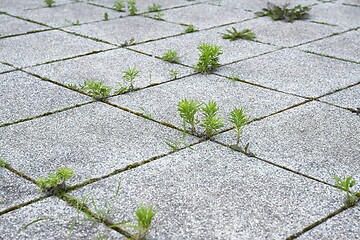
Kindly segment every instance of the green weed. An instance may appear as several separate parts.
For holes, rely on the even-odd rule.
[[[129,89],[131,92],[134,88],[134,86],[135,78],[139,75],[140,71],[135,68],[137,67],[131,68],[129,66],[127,70],[123,72],[123,79],[130,84]]]
[[[80,25],[80,21],[78,20],[75,21],[65,20],[65,24],[69,25],[76,26]]]
[[[218,109],[217,105],[215,101],[209,101],[208,103],[204,103],[202,108],[201,109],[203,113],[203,118],[201,123],[200,126],[205,128],[205,134],[207,137],[211,137],[214,133],[214,132],[218,132],[218,130],[224,126],[223,121],[223,119],[218,117]]]
[[[299,5],[298,5],[293,8],[288,8],[289,4],[286,4],[282,6],[278,6],[274,4],[268,2],[267,7],[268,8],[263,8],[262,11],[256,12],[255,14],[260,17],[264,16],[268,16],[272,18],[274,20],[283,20],[287,22],[294,22],[295,20],[308,18],[309,16],[308,12],[312,9],[308,6],[301,7],[303,6]]]
[[[249,121],[249,119],[245,112],[242,108],[237,108],[235,107],[230,113],[230,117],[229,121],[233,124],[235,133],[236,133],[236,145],[239,145],[240,141],[240,138],[243,131],[243,129]]]
[[[207,73],[212,71],[218,67],[220,66],[219,61],[219,55],[223,54],[222,49],[222,48],[223,47],[212,44],[206,43],[201,43],[198,47],[199,52],[200,50],[200,55],[197,63],[195,66],[195,70],[198,72],[203,73]]]
[[[180,59],[180,58],[177,53],[176,51],[169,49],[171,50],[166,51],[163,55],[161,59],[165,61],[167,61],[173,63],[178,63]]]
[[[223,39],[228,39],[231,41],[233,41],[239,39],[251,40],[255,38],[256,37],[255,33],[254,33],[249,29],[243,29],[243,30],[239,32],[233,27],[232,26],[232,31],[230,30],[226,30],[227,33],[224,33],[222,36]]]
[[[173,70],[171,69],[169,70],[170,78],[175,79],[176,79],[179,73],[179,71],[177,70]]]
[[[184,127],[184,131],[185,131],[186,123],[190,124],[191,128],[191,131],[194,135],[196,132],[196,124],[200,122],[199,121],[195,116],[195,115],[201,108],[201,104],[197,101],[191,100],[187,100],[186,98],[184,99],[178,103],[178,109],[180,116],[183,120]]]
[[[55,174],[48,174],[47,178],[43,177],[40,177],[37,181],[36,179],[36,183],[40,189],[41,192],[44,192],[50,195],[57,195],[65,191],[66,190],[66,186],[65,182],[72,178],[73,174],[73,170],[70,168],[64,167],[59,169],[58,169]]]
[[[136,15],[139,10],[138,9],[136,6],[136,0],[131,0],[127,2],[128,6],[127,7],[129,11],[130,15]]]
[[[114,7],[115,10],[122,12],[126,11],[124,10],[125,6],[124,0],[116,0],[113,7]]]
[[[142,204],[141,204],[139,208],[137,209],[135,213],[137,218],[137,225],[132,225],[128,224],[124,226],[126,226],[132,228],[137,231],[137,234],[130,238],[132,240],[140,240],[145,239],[145,237],[152,228],[152,221],[157,212],[154,211],[153,206],[146,206]]]
[[[194,25],[191,24],[187,26],[185,30],[185,33],[190,33],[198,31],[194,26]]]
[[[104,99],[110,96],[112,89],[113,88],[103,85],[103,82],[99,81],[97,82],[93,80],[89,80],[91,81],[85,81],[83,86],[81,86],[81,90],[82,90],[88,94],[92,95],[95,99],[99,100]]]
[[[148,11],[151,12],[157,12],[161,9],[161,5],[160,5],[153,3],[152,5],[148,6]]]
[[[104,21],[108,21],[109,20],[109,16],[107,12],[105,12],[103,18]]]
[[[354,206],[359,199],[360,197],[360,192],[357,193],[357,192],[352,191],[352,188],[356,183],[352,176],[345,177],[342,179],[337,176],[334,176],[334,178],[336,182],[336,187],[342,191],[346,192],[346,199],[347,199],[345,203],[348,206]]]
[[[44,0],[44,2],[48,7],[52,7],[52,6],[55,2],[55,0]]]
[[[156,15],[155,13],[152,17],[157,20],[164,21],[163,17],[165,16],[163,13],[159,12],[158,11]]]
[[[0,168],[6,167],[8,165],[7,162],[1,159],[0,160]]]

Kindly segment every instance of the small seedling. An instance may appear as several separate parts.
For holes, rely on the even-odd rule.
[[[93,81],[95,80],[91,80],[89,81],[85,81],[83,86],[81,86],[81,89],[85,92],[93,96],[94,98],[99,100],[104,99],[110,96],[112,89],[113,88],[103,85],[103,82],[99,81],[100,82]]]
[[[212,71],[218,67],[220,66],[219,61],[219,55],[223,54],[222,49],[222,48],[223,47],[212,44],[206,43],[203,43],[199,44],[198,49],[200,51],[200,55],[197,63],[195,66],[195,70],[198,72],[203,73],[207,73]]]
[[[123,78],[124,80],[130,84],[129,89],[131,92],[134,88],[134,86],[135,78],[139,75],[140,71],[135,68],[137,67],[131,68],[129,66],[127,70],[122,73],[124,73]]]
[[[115,83],[119,86],[117,87],[119,88],[115,89],[114,94],[116,95],[124,93],[128,91],[129,91],[129,87],[124,86],[119,82],[117,82]]]
[[[309,16],[308,12],[312,9],[308,6],[304,6],[298,5],[293,8],[288,8],[289,4],[285,4],[284,6],[278,6],[269,2],[268,1],[267,8],[263,8],[262,11],[256,12],[255,14],[260,17],[264,16],[268,16],[272,18],[274,20],[283,20],[287,22],[294,22],[295,20],[308,18]]]
[[[136,235],[133,236],[132,240],[140,240],[145,239],[145,237],[152,228],[152,221],[157,212],[153,211],[153,206],[149,206],[149,207],[142,204],[141,204],[139,208],[137,209],[135,213],[137,218],[137,225],[132,225],[128,224],[124,226],[126,226],[132,228],[137,231]]]
[[[126,11],[124,10],[125,6],[124,0],[116,0],[113,7],[114,7],[115,10],[122,12]]]
[[[109,16],[107,12],[105,12],[103,18],[104,21],[108,21],[109,20]]]
[[[230,117],[229,121],[234,125],[234,130],[236,134],[236,145],[239,145],[240,141],[240,137],[245,126],[249,121],[249,119],[245,112],[242,108],[237,108],[235,107],[230,113]]]
[[[128,42],[127,40],[122,44],[120,45],[123,47],[124,47],[132,45],[135,43],[135,38],[133,37],[132,36]]]
[[[157,12],[161,9],[161,5],[160,5],[153,3],[152,5],[148,6],[148,11],[151,12]]]
[[[163,13],[159,12],[156,13],[158,14],[154,14],[153,17],[153,18],[157,20],[164,21],[163,17],[165,16]]]
[[[58,169],[55,174],[49,174],[46,178],[44,177],[40,177],[37,181],[36,179],[36,183],[39,187],[41,192],[43,192],[49,195],[57,195],[61,193],[66,190],[66,186],[65,182],[72,178],[73,174],[73,170],[70,168],[63,167],[63,168]]]
[[[351,189],[356,183],[352,176],[345,177],[342,179],[337,176],[334,176],[335,182],[336,180],[336,184],[335,186],[342,191],[346,192],[346,199],[347,199],[345,203],[348,206],[354,206],[359,199],[360,197],[360,192],[357,193],[353,191]]]
[[[52,6],[55,2],[55,0],[44,0],[44,2],[48,7],[52,7]]]
[[[141,111],[142,116],[144,116],[146,118],[151,119],[152,118],[152,114],[149,112],[144,109],[146,108],[140,107],[139,108],[140,112]]]
[[[186,123],[190,124],[192,133],[196,133],[195,125],[200,122],[198,121],[200,120],[196,119],[195,114],[201,109],[201,105],[198,101],[192,100],[187,100],[186,98],[184,99],[178,103],[178,110],[180,114],[180,117],[183,119],[184,131],[186,130]]]
[[[7,165],[7,164],[4,160],[0,159],[0,168],[6,167]]]
[[[175,79],[176,79],[179,73],[179,71],[177,70],[169,70],[170,76],[170,78]]]
[[[239,39],[251,40],[255,38],[256,37],[255,33],[254,33],[249,29],[245,29],[239,32],[233,27],[232,26],[232,31],[230,30],[226,30],[227,33],[224,33],[222,36],[223,39],[228,39],[231,41],[233,41]]]
[[[185,30],[185,33],[190,33],[198,31],[194,26],[195,25],[190,24],[190,26],[189,24]]]
[[[167,51],[163,54],[162,59],[162,60],[167,61],[173,63],[178,63],[180,59],[180,58],[177,53],[176,51],[170,49],[170,50]]]
[[[137,7],[136,6],[136,0],[131,0],[127,2],[128,6],[127,7],[129,11],[130,15],[137,15],[135,14],[139,11]]]
[[[65,20],[65,24],[70,25],[76,26],[80,25],[80,21],[78,20],[74,21],[74,22],[69,20]]]
[[[217,105],[215,101],[209,101],[209,102],[204,104],[204,105],[201,109],[203,113],[203,119],[201,124],[199,125],[205,128],[205,134],[207,137],[211,137],[214,133],[214,132],[218,132],[219,129],[224,126],[223,121],[223,119],[218,117],[218,109]]]

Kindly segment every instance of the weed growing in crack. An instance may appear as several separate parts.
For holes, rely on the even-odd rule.
[[[249,117],[245,114],[245,111],[241,108],[237,108],[235,107],[230,113],[230,117],[229,121],[233,124],[235,133],[236,135],[236,145],[239,145],[240,141],[240,137],[243,131],[243,129],[249,121]]]
[[[73,170],[70,168],[64,167],[59,169],[58,169],[55,174],[48,174],[47,178],[43,177],[40,177],[37,181],[36,179],[36,183],[40,189],[40,191],[45,193],[48,195],[56,195],[60,194],[66,190],[66,186],[65,182],[72,178],[73,174]]]
[[[93,80],[89,80],[91,81],[84,81],[84,85],[82,86],[81,87],[81,91],[82,90],[86,93],[92,95],[95,99],[100,100],[104,99],[110,96],[112,89],[113,88],[104,85],[103,82],[99,81],[97,82]]]
[[[115,10],[121,12],[125,12],[124,7],[125,9],[125,5],[124,0],[116,0],[113,6]]]
[[[1,159],[0,160],[0,168],[3,168],[7,166],[8,165],[7,162]]]
[[[351,207],[349,206],[353,206],[356,204],[360,197],[360,192],[355,192],[351,189],[356,183],[352,176],[344,177],[342,180],[340,177],[336,176],[334,176],[334,180],[336,181],[336,187],[342,191],[346,192],[346,198],[345,205]]]
[[[146,118],[151,119],[152,118],[152,114],[149,112],[144,109],[146,108],[140,107],[139,108],[140,112],[141,111],[142,116],[144,116]]]
[[[197,112],[201,109],[201,105],[199,101],[191,100],[193,99],[187,100],[186,98],[184,99],[178,103],[178,110],[181,118],[183,119],[184,131],[186,130],[186,123],[189,124],[190,124],[191,133],[195,134],[196,132],[196,124],[200,123],[199,122],[199,121],[195,116]]]
[[[148,11],[151,12],[156,12],[160,11],[161,7],[161,5],[153,3],[152,5],[148,6]]]
[[[103,20],[106,21],[110,20],[109,19],[109,16],[107,12],[105,12],[103,16]]]
[[[227,33],[224,33],[222,36],[223,39],[229,39],[230,41],[234,41],[238,39],[253,40],[256,36],[256,34],[249,29],[243,29],[243,30],[239,32],[233,27],[232,26],[232,30],[226,30]]]
[[[171,63],[178,63],[180,61],[180,57],[178,55],[176,51],[169,49],[171,50],[166,51],[163,55],[161,59],[165,61],[167,61]]]
[[[197,64],[194,66],[196,71],[202,73],[207,73],[212,71],[218,67],[220,66],[219,61],[219,55],[223,54],[222,47],[214,44],[205,43],[201,43],[200,45],[199,43],[198,50],[200,51],[200,55]]]
[[[191,24],[187,26],[184,32],[186,33],[190,33],[198,31],[194,26],[194,25]]]
[[[65,24],[69,25],[76,26],[80,25],[80,21],[78,20],[75,21],[65,20]]]
[[[137,225],[132,225],[128,224],[124,225],[137,231],[136,235],[129,239],[134,240],[140,240],[145,239],[145,237],[153,227],[152,226],[152,221],[157,212],[155,211],[153,206],[146,206],[142,204],[141,203],[138,209],[137,209],[135,213],[137,218]]]
[[[44,0],[44,4],[45,3],[47,7],[52,7],[52,6],[55,2],[55,0]]]
[[[131,0],[126,3],[128,4],[127,7],[129,11],[130,15],[136,15],[139,10],[138,9],[136,6],[136,0]]]
[[[129,89],[131,92],[134,88],[134,86],[135,78],[139,75],[140,71],[135,68],[137,67],[131,68],[129,66],[127,70],[123,72],[123,79],[130,84]]]
[[[155,19],[160,21],[164,21],[163,17],[165,16],[163,13],[159,12],[158,11],[156,15],[155,13],[152,17]]]
[[[267,8],[263,8],[262,11],[256,12],[255,14],[260,17],[264,16],[268,16],[272,18],[274,20],[283,20],[287,22],[294,22],[295,20],[304,19],[308,18],[309,16],[308,12],[312,9],[308,6],[304,6],[298,5],[292,8],[288,8],[289,4],[286,4],[282,6],[278,6],[269,2],[268,1]]]
[[[224,126],[222,118],[218,117],[218,109],[217,105],[215,101],[209,101],[208,103],[204,103],[202,108],[201,109],[203,113],[203,118],[201,123],[200,126],[205,128],[205,135],[210,138],[213,134],[218,132],[218,130]]]
[[[129,46],[135,44],[135,38],[133,37],[131,37],[129,41],[126,40],[122,45],[121,43],[121,47],[124,47]]]
[[[171,69],[169,70],[170,78],[175,79],[176,79],[179,73],[179,71],[177,70],[173,70]]]

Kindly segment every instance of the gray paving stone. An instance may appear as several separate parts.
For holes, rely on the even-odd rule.
[[[338,108],[325,104],[316,102],[312,102],[289,110],[257,122],[252,123],[244,129],[243,143],[250,142],[250,149],[258,156],[284,166],[303,173],[326,181],[334,184],[333,175],[344,176],[353,175],[355,179],[360,179],[360,169],[359,165],[360,143],[359,139],[360,133],[360,124],[359,117],[349,111]],[[235,140],[235,135],[232,131],[218,136],[216,139],[226,144],[234,144]]]
[[[8,208],[31,200],[37,198],[35,197],[40,197],[40,193],[38,187],[34,184],[18,176],[4,168],[0,168],[0,183],[1,181],[0,190],[0,212]]]
[[[106,41],[111,43],[121,45],[125,43],[125,41],[129,42],[133,38],[137,42],[141,42],[156,39],[173,35],[177,34],[182,32],[183,27],[175,24],[165,22],[151,19],[139,16],[131,16],[123,18],[89,24],[79,26],[75,26],[67,28],[67,30],[78,33],[83,35],[88,36]]]
[[[212,2],[219,5],[232,8],[236,8],[254,11],[260,11],[264,8],[267,8],[267,1],[259,0],[254,0],[250,1],[246,0],[213,0]],[[270,1],[270,2],[281,6],[287,3],[290,3],[290,7],[292,7],[300,4],[303,6],[312,5],[310,4],[318,3],[318,1],[314,0],[290,0],[292,1],[286,0],[274,0]]]
[[[136,111],[141,107],[155,119],[176,125],[182,129],[182,121],[177,110],[177,103],[185,98],[197,100],[206,102],[210,100],[216,101],[220,109],[219,112],[220,116],[226,119],[226,126],[229,127],[228,120],[228,113],[235,107],[243,107],[249,115],[253,118],[264,116],[304,101],[304,99],[264,89],[247,84],[236,82],[220,77],[212,75],[197,75],[162,85],[157,86],[140,91],[115,97],[109,99],[109,101],[114,103]]]
[[[0,65],[0,73],[8,72],[9,71],[13,70],[15,69],[7,65],[1,64]]]
[[[358,82],[358,78],[360,71],[359,65],[355,63],[351,63],[339,60],[333,59],[299,51],[295,49],[284,49],[279,51],[219,68],[217,72],[231,77],[234,73],[238,73],[239,78],[262,85],[270,87],[287,92],[309,97],[316,97],[335,90]]]
[[[205,3],[199,4],[187,6],[183,8],[177,8],[161,12],[165,15],[161,18],[171,22],[175,22],[181,24],[193,24],[197,29],[201,29],[208,28],[245,20],[253,18],[254,14],[242,10],[236,9],[231,9]]]
[[[92,98],[83,95],[67,89],[60,87],[48,82],[43,81],[23,72],[16,71],[16,72],[5,73],[0,75],[0,124],[9,123],[14,121],[39,115],[52,111],[58,110],[81,103],[92,101]]]
[[[158,212],[154,220],[155,227],[147,239],[283,239],[342,206],[341,197],[336,189],[288,172],[257,160],[248,158],[237,152],[211,142],[206,142],[195,146],[193,150],[189,149],[184,150],[99,182],[87,186],[73,193],[77,197],[89,195],[94,197],[99,206],[104,206],[104,199],[112,199],[120,178],[121,179],[120,196],[115,205],[114,218],[118,221],[134,218],[134,209],[142,203],[146,205],[153,205]]]
[[[27,1],[19,0],[2,0],[0,4],[0,9],[1,11],[14,12],[31,9],[42,8],[47,7],[44,1],[36,0],[25,0]],[[58,6],[59,5],[73,2],[73,0],[56,0],[56,1],[53,6],[54,7]]]
[[[110,49],[111,45],[104,44],[56,30],[30,34],[8,38],[2,39],[0,42],[0,47],[2,50],[0,53],[0,60],[21,67],[29,66],[55,60],[74,56],[91,52],[97,50]]]
[[[75,24],[81,24],[90,22],[101,21],[104,19],[104,13],[107,12],[110,19],[117,18],[120,16],[124,16],[125,14],[109,9],[106,9],[80,2],[77,3],[61,5],[52,7],[48,7],[31,10],[22,11],[17,13],[21,17],[45,24],[54,27],[58,27],[71,26]]]
[[[276,47],[251,41],[242,40],[230,41],[222,38],[223,33],[224,33],[233,26],[239,27],[243,25],[241,24],[237,25],[232,25],[225,27],[219,28],[187,34],[173,38],[164,39],[153,42],[132,46],[130,48],[156,56],[161,57],[169,49],[175,50],[179,54],[181,63],[191,66],[195,65],[197,63],[199,56],[199,51],[197,48],[200,43],[210,43],[222,46],[223,54],[219,56],[219,63],[224,64],[258,55],[275,50]]]
[[[94,224],[90,221],[88,221],[85,215],[73,208],[69,206],[64,202],[56,198],[52,197],[21,208],[0,216],[1,225],[0,226],[0,230],[2,234],[2,239],[6,240],[15,239],[68,239],[72,222],[76,221],[74,228],[71,234],[71,239],[95,239],[102,235],[107,235],[109,239],[126,239],[119,233],[114,231],[99,223]],[[25,225],[36,220],[40,220],[30,225],[25,229],[19,232]]]
[[[9,35],[21,34],[33,31],[46,29],[46,27],[29,22],[13,17],[6,15],[0,15],[0,37],[3,37]]]
[[[360,6],[360,2],[357,0],[340,0],[339,3],[351,5],[356,6]]]
[[[320,4],[312,8],[311,13],[312,18],[311,19],[316,21],[323,22],[330,24],[334,24],[348,28],[353,28],[360,27],[360,8],[356,7],[343,5],[335,3],[327,3],[325,4]]]
[[[357,206],[339,214],[328,220],[324,223],[313,229],[307,232],[298,238],[300,240],[304,240],[308,239],[309,240],[316,239],[320,240],[335,239],[358,239],[360,232],[360,224],[358,220],[360,219],[360,207]]]
[[[70,167],[74,169],[74,177],[69,184],[78,183],[90,178],[103,176],[110,173],[116,169],[120,169],[135,162],[139,162],[172,151],[164,142],[165,138],[175,139],[181,137],[181,132],[169,128],[102,103],[95,103],[88,105],[18,124],[0,128],[0,155],[15,168],[24,172],[35,179],[53,172],[62,167]],[[197,139],[188,137],[186,141],[190,143]]]
[[[170,63],[125,49],[118,49],[100,53],[50,64],[43,65],[29,69],[29,71],[34,72],[40,75],[65,84],[83,84],[84,81],[92,79],[98,81],[103,81],[105,85],[115,88],[119,88],[116,82],[121,82],[124,86],[129,85],[122,78],[124,71],[131,67],[131,68],[136,67],[140,72],[139,76],[135,79],[134,87],[144,87],[156,83],[167,81],[173,78],[170,75],[169,70],[179,71],[178,77],[192,73],[192,69],[186,68],[179,65]]]
[[[360,31],[352,31],[331,37],[318,41],[308,44],[301,46],[300,49],[326,55],[344,59],[354,61],[360,63],[360,54],[359,56],[360,48]]]
[[[360,85],[357,85],[352,87],[321,98],[319,99],[338,105],[344,107],[355,109],[360,108]]]

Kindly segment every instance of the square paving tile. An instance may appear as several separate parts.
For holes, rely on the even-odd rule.
[[[46,62],[65,58],[87,53],[98,50],[109,49],[111,45],[104,44],[56,30],[38,33],[30,34],[8,38],[1,39],[0,43],[0,47],[2,50],[0,53],[0,60],[14,65],[20,67],[29,66]],[[11,54],[7,53],[11,52]]]
[[[102,81],[106,85],[117,88],[116,82],[121,82],[124,86],[129,85],[122,78],[124,71],[131,67],[131,68],[135,67],[140,71],[139,75],[135,80],[134,87],[144,87],[151,84],[163,82],[172,79],[169,70],[179,71],[178,77],[192,73],[192,69],[181,66],[177,64],[173,64],[151,57],[144,55],[125,49],[116,49],[118,50],[113,50],[72,59],[55,63],[43,65],[28,69],[30,71],[53,80],[67,84],[83,84],[84,81],[92,79],[98,81]]]
[[[360,31],[351,31],[342,34],[331,37],[318,41],[301,46],[300,49],[326,55],[353,61],[360,63]]]
[[[309,97],[317,97],[340,88],[348,86],[359,81],[360,69],[358,64],[329,58],[307,53],[294,49],[285,49],[275,52],[222,67],[217,70],[218,73],[228,76],[232,76],[237,73],[239,78],[262,85],[287,92]]]
[[[2,0],[0,6],[0,11],[7,11],[12,13],[30,9],[43,8],[47,7],[44,1],[34,0],[29,0],[23,1],[25,0]],[[73,2],[73,0],[56,0],[56,1],[53,6],[54,7],[58,6],[59,5]]]
[[[16,72],[5,73],[0,75],[0,124],[8,123],[25,118],[34,117],[48,112],[62,109],[68,107],[87,102],[92,101],[92,98],[83,95],[48,82],[43,81],[23,72],[16,71]]]
[[[22,20],[17,18],[2,14],[1,16],[0,14],[0,37],[11,35],[27,33],[28,32],[33,31],[46,29],[46,27],[36,24]]]
[[[322,184],[288,172],[257,160],[248,158],[239,153],[214,143],[206,142],[193,147],[193,149],[186,149],[131,170],[87,186],[73,193],[77,197],[91,195],[99,206],[104,206],[104,199],[112,199],[120,178],[121,182],[120,193],[113,216],[118,221],[132,219],[136,208],[142,203],[146,205],[153,205],[157,213],[154,220],[154,228],[147,239],[283,239],[333,211],[343,205],[337,189]]]
[[[251,41],[241,40],[231,41],[223,39],[222,35],[227,29],[231,29],[231,26],[219,28],[187,34],[180,36],[134,46],[130,46],[130,48],[153,55],[160,57],[168,50],[171,49],[177,52],[180,57],[180,62],[189,66],[193,66],[197,63],[199,56],[199,51],[197,48],[200,43],[206,43],[215,44],[222,47],[223,51],[223,54],[219,56],[219,64],[225,64],[251,57],[278,49],[277,47],[272,46]]]
[[[321,98],[320,99],[340,106],[355,109],[360,108],[360,84],[357,85],[346,89]]]
[[[136,43],[160,38],[175,35],[180,33],[183,31],[183,27],[178,25],[161,21],[151,19],[140,16],[130,16],[128,17],[94,23],[66,28],[66,30],[78,33],[87,36],[95,38],[109,42],[115,44],[121,45],[133,39],[134,39]]]
[[[77,3],[68,4],[51,7],[48,7],[31,10],[22,11],[17,13],[21,17],[45,24],[53,27],[57,27],[70,26],[74,24],[81,24],[90,22],[101,21],[104,19],[104,13],[107,12],[110,19],[126,15],[116,11],[95,6],[80,2]]]
[[[328,182],[334,184],[333,175],[346,176],[352,175],[356,179],[360,179],[360,166],[359,162],[360,146],[360,124],[359,117],[349,111],[345,110],[322,103],[315,102],[311,102],[257,122],[254,122],[245,128],[243,138],[243,143],[250,142],[250,148],[257,156],[271,161],[281,165]],[[232,131],[218,136],[216,139],[226,144],[235,144],[235,135]]]
[[[217,102],[219,109],[219,113],[221,117],[225,118],[227,127],[230,127],[227,120],[229,112],[235,107],[243,107],[252,118],[256,118],[262,116],[272,113],[304,101],[304,99],[284,94],[242,83],[233,81],[220,77],[212,75],[197,75],[143,90],[136,92],[115,97],[109,99],[109,101],[121,106],[137,111],[142,108],[155,119],[162,121],[168,122],[182,128],[182,121],[177,110],[177,103],[185,98],[189,99],[198,100],[202,102],[213,100]]]
[[[18,124],[0,128],[0,155],[15,168],[24,172],[35,179],[53,172],[62,167],[68,166],[74,169],[74,177],[69,184],[82,182],[87,179],[103,176],[135,162],[139,162],[172,151],[166,144],[165,139],[175,139],[181,137],[181,132],[153,122],[102,103],[94,103],[88,105]],[[197,139],[188,137],[187,142],[193,142]]]
[[[35,197],[40,197],[40,192],[38,187],[34,184],[20,177],[15,174],[4,168],[0,168],[0,212],[8,208],[31,200],[37,198]],[[1,233],[4,234],[4,232]]]
[[[104,235],[108,236],[108,239],[125,239],[121,234],[106,227],[105,225],[97,223],[94,224],[90,221],[88,221],[86,215],[69,206],[64,202],[56,198],[52,197],[32,204],[0,216],[0,230],[2,234],[2,239],[68,239],[71,231],[71,225],[75,220],[74,228],[71,234],[71,239],[97,239],[98,236]],[[39,220],[26,228],[19,232],[25,225],[30,223],[35,220]]]

